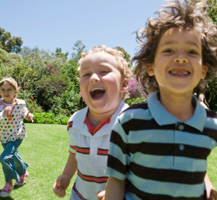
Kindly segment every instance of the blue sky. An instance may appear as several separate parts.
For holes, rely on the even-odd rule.
[[[67,52],[72,53],[72,47],[77,40],[81,40],[86,47],[85,50],[103,44],[109,47],[122,46],[132,57],[136,51],[137,45],[135,31],[141,28],[145,25],[147,18],[153,17],[154,12],[160,8],[165,2],[164,0],[18,0],[0,0],[0,27],[5,29],[7,31],[11,32],[12,36],[18,36],[22,38],[23,42],[23,46],[27,46],[31,48],[37,47],[40,49],[54,51],[58,47],[62,48],[62,52]]]

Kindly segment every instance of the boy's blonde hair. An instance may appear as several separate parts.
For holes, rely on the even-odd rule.
[[[217,64],[217,30],[216,26],[213,22],[208,16],[206,10],[206,6],[205,1],[199,0],[184,0],[183,2],[179,2],[179,0],[168,0],[169,4],[164,6],[159,10],[155,13],[159,16],[154,19],[150,18],[147,22],[145,27],[137,32],[137,38],[140,43],[140,51],[133,57],[133,61],[135,61],[135,71],[137,79],[143,86],[146,89],[150,92],[154,91],[159,90],[158,84],[154,76],[149,76],[146,71],[146,65],[154,63],[155,55],[159,42],[162,36],[168,29],[173,28],[183,28],[187,30],[194,30],[198,32],[201,37],[202,49],[202,64],[207,66],[208,68],[206,79],[201,81],[196,88],[199,93],[203,91],[207,84],[207,81],[211,79],[215,76]]]
[[[115,58],[117,60],[118,64],[118,69],[120,72],[123,80],[125,78],[129,79],[131,77],[132,73],[129,67],[129,63],[124,58],[124,54],[120,51],[116,49],[110,48],[103,45],[101,46],[93,47],[91,50],[87,51],[86,52],[81,54],[81,57],[79,61],[78,60],[79,66],[78,70],[79,70],[81,65],[82,65],[83,60],[87,55],[102,52],[109,54]],[[126,97],[125,96],[124,94],[122,98]]]
[[[79,66],[83,65],[82,64],[83,60],[87,55],[102,52],[107,53],[114,57],[117,60],[118,64],[118,69],[120,72],[122,76],[122,78],[130,78],[130,77],[132,73],[128,66],[129,66],[129,64],[124,58],[124,54],[120,51],[116,49],[110,48],[103,45],[101,46],[93,47],[91,50],[87,51],[86,52],[81,54],[81,57],[79,61],[78,60]],[[79,68],[80,70],[80,66]]]
[[[14,88],[15,92],[15,97],[17,97],[18,90],[19,90],[17,82],[15,81],[16,80],[10,77],[6,77],[4,78],[0,81],[0,88],[6,81],[8,83]]]

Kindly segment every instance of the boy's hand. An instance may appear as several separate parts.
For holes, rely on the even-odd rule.
[[[12,111],[12,109],[9,105],[8,107],[5,107],[3,112],[3,116],[6,117],[8,117],[6,116],[10,113],[7,113]]]
[[[34,122],[33,117],[35,116],[31,113],[29,113],[26,115],[26,119],[32,122]]]
[[[65,191],[68,186],[70,182],[70,178],[69,180],[68,176],[64,175],[62,175],[58,177],[53,186],[53,192],[59,197],[63,197],[67,194],[66,193]]]
[[[102,191],[97,194],[98,200],[105,200],[105,190]]]
[[[210,197],[206,200],[217,200],[217,191],[216,191],[212,189],[210,193]]]

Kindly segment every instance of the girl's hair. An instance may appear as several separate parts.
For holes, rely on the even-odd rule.
[[[105,47],[107,46],[102,45],[102,46],[93,47],[91,50],[87,51],[86,52],[81,54],[81,57],[79,61],[78,60],[79,66],[78,70],[79,70],[81,65],[82,65],[84,59],[87,55],[102,52],[109,54],[115,58],[117,60],[118,64],[118,70],[120,71],[122,79],[126,78],[128,79],[132,76],[132,72],[129,67],[129,64],[124,57],[124,54],[120,51],[116,49]],[[125,96],[125,94],[123,94],[122,98],[126,97]]]
[[[179,2],[179,0],[168,0],[169,4],[164,6],[156,12],[157,16],[155,19],[150,18],[147,22],[145,27],[137,32],[137,39],[140,43],[140,49],[138,53],[133,57],[132,61],[135,62],[135,73],[138,81],[142,84],[144,88],[151,92],[159,90],[158,84],[154,76],[149,76],[146,71],[146,65],[154,63],[155,55],[159,42],[162,36],[168,29],[173,28],[182,28],[188,30],[194,30],[198,32],[201,37],[202,49],[202,64],[207,66],[208,70],[206,78],[198,84],[197,88],[201,93],[207,85],[207,81],[211,79],[215,76],[217,64],[217,27],[209,17],[206,11],[207,8],[205,2],[201,0],[184,0],[183,2]]]
[[[0,88],[6,81],[8,83],[14,88],[15,92],[15,97],[17,97],[18,90],[19,90],[17,82],[12,78],[10,77],[7,77],[3,78],[0,82]]]

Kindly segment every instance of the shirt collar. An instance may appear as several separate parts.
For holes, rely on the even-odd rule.
[[[86,117],[84,121],[84,124],[86,124],[88,128],[88,131],[93,135],[99,130],[103,127],[102,126],[106,125],[104,124],[109,124],[111,120],[111,119],[104,120],[100,121],[98,125],[96,127],[90,123],[87,117]]]
[[[147,99],[149,109],[152,115],[155,120],[159,125],[163,125],[174,124],[181,121],[176,118],[166,110],[159,100],[159,92],[155,92]],[[197,97],[192,96],[192,103],[195,108],[195,110],[193,116],[188,120],[184,122],[184,123],[197,129],[200,131],[203,131],[205,123],[206,117],[206,113],[205,109],[201,106],[199,104],[196,98]]]

